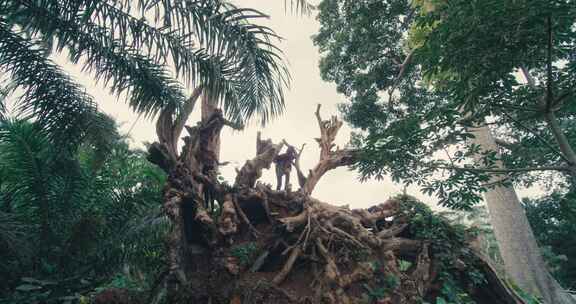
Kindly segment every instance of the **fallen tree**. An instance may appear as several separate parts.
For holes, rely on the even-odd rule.
[[[238,172],[233,186],[217,180],[218,158],[209,143],[217,141],[223,127],[241,128],[226,120],[218,109],[193,128],[183,126],[189,114],[185,111],[176,115],[168,108],[161,114],[157,124],[158,141],[149,147],[149,159],[168,173],[168,180],[163,192],[165,212],[172,222],[172,229],[166,240],[168,271],[150,297],[153,301],[165,289],[168,303],[413,303],[445,301],[452,303],[523,303],[522,299],[501,279],[489,264],[468,245],[474,236],[467,230],[453,227],[446,221],[436,216],[423,204],[408,196],[400,196],[368,209],[350,209],[319,201],[311,196],[319,180],[329,170],[354,163],[358,151],[336,148],[333,141],[343,123],[334,116],[323,121],[319,105],[316,114],[321,135],[317,140],[321,150],[318,164],[306,174],[301,171],[298,157],[294,162],[298,175],[299,190],[275,191],[270,186],[258,181],[264,169],[269,169],[287,141],[276,143],[257,137],[255,158],[247,161]],[[182,150],[177,152],[177,141],[184,128],[187,132]]]

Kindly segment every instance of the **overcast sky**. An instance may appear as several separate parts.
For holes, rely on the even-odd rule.
[[[321,80],[318,67],[319,59],[318,49],[312,43],[311,36],[315,34],[320,26],[314,17],[301,16],[285,12],[283,0],[236,0],[237,5],[259,9],[269,15],[270,19],[261,21],[276,31],[285,40],[278,45],[285,53],[292,78],[291,88],[286,94],[286,110],[284,114],[261,130],[264,138],[271,138],[275,143],[284,139],[298,147],[305,143],[306,147],[301,159],[302,168],[305,172],[316,164],[319,154],[319,150],[314,138],[320,135],[314,113],[317,103],[322,103],[322,114],[324,118],[337,114],[337,105],[345,101],[344,97],[336,92],[335,85]],[[392,183],[389,179],[359,183],[357,174],[345,168],[340,168],[327,173],[317,186],[313,194],[316,198],[338,205],[349,205],[353,208],[364,208],[383,201],[403,191],[402,186]],[[88,93],[95,97],[102,110],[116,118],[122,124],[121,131],[131,133],[133,147],[143,147],[143,142],[151,142],[155,140],[154,122],[140,117],[129,110],[123,98],[118,99],[108,94],[106,89],[94,84],[93,80],[81,71],[81,67],[68,64],[63,56],[55,59],[65,66],[87,89]],[[256,122],[241,132],[234,132],[225,128],[222,135],[222,144],[221,161],[231,161],[230,165],[220,169],[226,180],[233,181],[236,167],[240,167],[248,159],[255,156],[256,133],[260,129]],[[341,147],[348,142],[351,130],[344,125],[336,141]],[[407,191],[434,206],[434,199],[423,196],[416,188]],[[266,182],[274,184],[273,170],[266,171],[262,179]],[[199,116],[198,109],[187,124],[194,125]],[[295,175],[291,181],[296,182]]]

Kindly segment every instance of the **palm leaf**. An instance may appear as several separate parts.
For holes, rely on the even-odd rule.
[[[73,50],[78,47],[78,41],[83,41],[88,34],[92,41],[89,53],[85,45],[79,54],[85,56],[87,62],[101,63],[104,54],[101,50],[113,49],[116,54],[129,55],[130,60],[124,62],[108,58],[108,62],[120,64],[120,68],[135,60],[141,65],[145,61],[152,61],[160,65],[168,63],[174,66],[178,75],[183,75],[188,84],[205,87],[215,98],[221,100],[226,111],[230,116],[248,119],[258,114],[264,122],[282,112],[284,105],[283,87],[289,84],[288,73],[282,62],[281,52],[270,43],[270,38],[278,38],[270,28],[249,23],[252,19],[266,17],[257,11],[248,9],[238,9],[224,2],[218,1],[138,1],[138,9],[132,8],[130,1],[83,1],[73,0],[61,1],[49,0],[39,1],[21,0],[16,2],[5,1],[2,9],[8,13],[9,19],[21,25],[33,34],[41,34],[42,41],[48,41],[58,36],[60,46],[66,45]],[[172,104],[164,102],[150,102],[151,92],[131,98],[131,104],[137,111],[153,114],[163,107]],[[152,87],[149,82],[135,80],[130,83],[121,82],[116,85],[113,80],[113,91],[120,91],[139,82],[141,87]],[[122,78],[106,70],[102,77],[106,80],[130,79],[137,77]],[[157,67],[154,72],[160,72],[167,82],[164,87],[171,86],[170,79]],[[143,16],[153,13],[157,22],[148,22]],[[90,64],[98,73],[101,66],[97,64]],[[177,101],[182,102],[180,96],[174,96]],[[74,62],[83,56],[74,56]],[[136,88],[134,92],[143,92]],[[83,33],[81,40],[78,33]],[[91,60],[94,55],[98,60]],[[166,99],[169,94],[162,94]],[[149,99],[142,101],[142,96]],[[134,17],[135,12],[140,18]]]
[[[14,84],[23,89],[24,93],[18,98],[17,105],[19,112],[27,116],[35,117],[44,128],[49,131],[52,140],[61,147],[74,147],[80,142],[88,130],[95,130],[99,128],[98,112],[95,103],[89,95],[63,71],[54,63],[44,56],[43,49],[39,44],[24,38],[21,34],[12,30],[12,26],[8,25],[5,20],[0,18],[0,69],[10,75]]]
[[[51,154],[47,137],[43,135],[41,130],[32,124],[22,121],[4,121],[0,127],[0,150],[3,157],[0,162],[3,174],[3,191],[11,194],[11,211],[27,218],[27,222],[35,224],[42,230],[43,238],[49,238],[51,231],[49,223],[51,219],[50,197],[49,158]]]
[[[30,239],[30,228],[28,224],[18,219],[16,215],[0,211],[0,246],[2,246],[4,254],[10,254],[18,256],[20,258],[25,258],[31,254]]]
[[[308,1],[304,0],[284,0],[284,4],[287,11],[289,6],[290,10],[290,11],[299,13],[303,15],[309,15],[313,12],[312,11],[316,10],[316,6],[309,3]]]

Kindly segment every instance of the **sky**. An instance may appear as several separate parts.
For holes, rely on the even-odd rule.
[[[320,78],[319,65],[320,54],[310,38],[319,30],[319,25],[314,16],[303,16],[285,11],[283,0],[235,0],[236,4],[242,7],[256,8],[271,17],[268,19],[259,21],[275,30],[284,40],[277,44],[285,54],[292,79],[291,87],[286,91],[286,108],[284,114],[263,128],[256,122],[246,127],[244,131],[238,132],[225,128],[222,133],[221,162],[231,162],[220,169],[222,174],[228,181],[234,182],[235,168],[240,168],[246,160],[255,157],[257,131],[262,131],[262,138],[271,138],[275,143],[285,139],[291,144],[298,147],[306,144],[301,160],[302,169],[305,173],[317,163],[319,156],[319,148],[314,138],[319,136],[319,130],[314,114],[317,104],[322,104],[321,113],[324,119],[338,114],[337,105],[346,101],[344,96],[337,93],[335,85],[324,81]],[[360,182],[358,174],[346,168],[338,168],[327,173],[315,188],[313,196],[323,201],[338,205],[348,205],[352,208],[364,208],[383,202],[389,198],[403,192],[403,186],[392,183],[389,179]],[[87,90],[97,101],[100,109],[114,117],[121,125],[121,131],[130,135],[132,146],[142,148],[144,142],[153,142],[155,138],[154,121],[141,117],[131,111],[122,97],[118,98],[108,94],[108,90],[102,86],[94,83],[92,76],[82,72],[81,67],[69,64],[64,55],[54,59],[66,68]],[[342,147],[349,141],[351,130],[344,124],[335,143]],[[406,191],[434,207],[434,199],[423,195],[415,188],[408,188]],[[275,178],[272,168],[263,174],[262,181],[275,185]],[[194,126],[200,114],[197,108],[187,123]],[[295,169],[291,181],[296,184]]]

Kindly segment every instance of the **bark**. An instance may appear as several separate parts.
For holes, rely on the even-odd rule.
[[[221,190],[216,178],[216,172],[218,164],[218,150],[214,148],[219,139],[221,129],[226,125],[231,125],[223,116],[221,111],[213,108],[209,117],[205,117],[196,127],[185,126],[185,122],[194,108],[194,103],[200,93],[197,88],[189,101],[178,114],[173,108],[166,108],[160,113],[157,123],[157,131],[158,141],[150,146],[148,159],[164,170],[168,176],[167,184],[164,189],[164,211],[172,223],[171,230],[166,239],[168,273],[166,277],[166,286],[169,303],[180,303],[183,296],[189,292],[190,276],[188,269],[190,265],[187,257],[194,248],[203,247],[212,247],[218,242],[219,232],[207,203],[207,197],[224,202],[224,198],[230,199]],[[234,225],[224,219],[233,218],[235,214],[226,214],[223,219],[222,232],[229,233],[234,229]],[[188,134],[184,138],[184,146],[179,154],[176,150],[178,139],[184,127]],[[221,193],[223,197],[215,197]]]
[[[184,126],[195,106],[197,100],[202,92],[202,88],[196,88],[193,92],[180,111],[178,112],[173,108],[164,109],[160,114],[156,126],[156,131],[158,135],[160,143],[165,149],[166,153],[170,154],[170,158],[174,159],[178,156],[177,147]]]
[[[566,292],[560,286],[548,271],[521,203],[513,187],[506,187],[498,184],[497,180],[502,177],[494,176],[489,183],[496,183],[497,186],[488,189],[484,195],[490,216],[491,222],[504,263],[506,272],[514,282],[523,289],[528,292],[541,297],[547,303],[576,303],[574,299]],[[472,142],[486,151],[498,151],[496,143],[487,126],[471,129],[475,137]],[[496,164],[499,169],[506,169],[500,160]],[[481,163],[481,156],[477,156],[476,161]]]
[[[283,143],[274,145],[271,140],[262,141],[261,137],[261,133],[258,131],[256,148],[257,152],[257,156],[253,160],[248,160],[238,173],[235,182],[235,186],[240,187],[254,187],[257,180],[261,177],[263,169],[269,169],[272,163],[282,148]]]
[[[202,95],[201,112],[201,122],[207,122],[210,118],[217,110],[217,102],[206,92]],[[216,137],[212,138],[212,142],[209,142],[208,145],[207,150],[212,151],[218,162],[220,158],[220,144],[221,146],[220,136]]]

